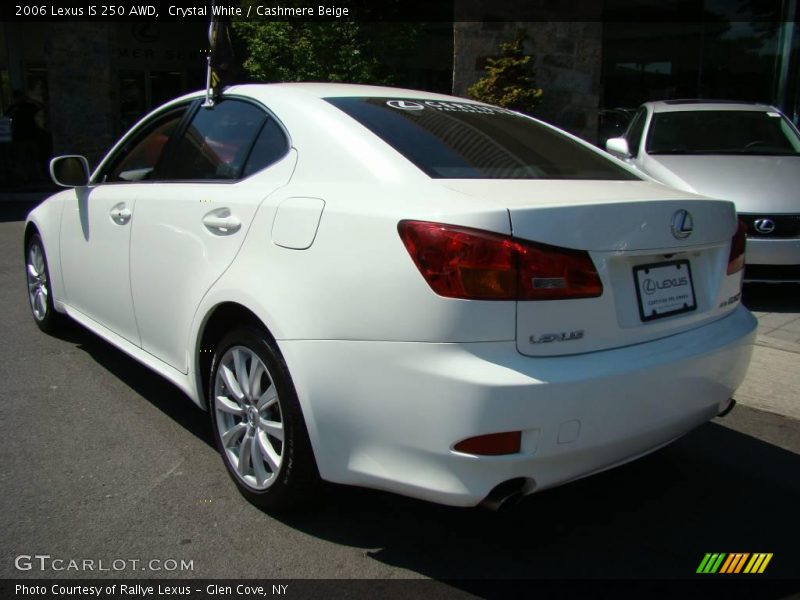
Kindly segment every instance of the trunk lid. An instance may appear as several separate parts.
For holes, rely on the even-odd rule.
[[[532,356],[550,356],[595,351],[649,341],[691,329],[729,313],[739,302],[741,272],[728,277],[726,272],[732,237],[737,229],[733,203],[701,198],[649,182],[611,181],[460,180],[444,182],[448,188],[508,207],[513,237],[559,247],[589,251],[603,285],[603,294],[595,298],[517,302],[517,347],[521,353]],[[691,215],[691,232],[682,239],[673,235],[673,221],[681,210]],[[679,218],[678,227],[686,230],[688,223]]]

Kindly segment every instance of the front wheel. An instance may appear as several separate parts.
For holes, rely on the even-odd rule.
[[[61,315],[54,310],[52,290],[46,256],[41,238],[38,233],[34,233],[28,240],[25,249],[26,274],[29,304],[36,324],[44,332],[51,333],[56,330],[61,320]]]
[[[209,404],[215,441],[228,471],[242,494],[253,504],[263,509],[286,509],[306,502],[312,495],[319,478],[301,409],[285,362],[266,332],[252,327],[232,331],[218,345],[212,361],[210,377]]]

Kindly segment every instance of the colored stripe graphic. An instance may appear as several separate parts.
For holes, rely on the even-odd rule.
[[[699,574],[737,574],[741,573],[748,574],[757,574],[764,573],[767,566],[773,557],[773,553],[706,553],[696,571]]]
[[[707,553],[701,563],[696,572],[699,573],[716,573],[726,555],[725,553]]]
[[[710,553],[706,553],[703,559],[698,567],[696,571],[696,573],[705,573],[705,569],[710,559],[711,555]]]
[[[759,553],[753,555],[753,557],[743,572],[754,574],[759,573],[763,573],[771,559],[773,555],[772,553]]]
[[[732,565],[735,561],[736,555],[734,554],[729,554],[727,558],[720,569],[720,573],[728,573]]]
[[[716,573],[726,555],[725,553],[720,553],[717,559],[713,564],[709,572],[712,573]]]
[[[720,571],[722,573],[737,573],[740,571],[749,555],[749,553],[734,553],[730,555],[731,559],[730,563],[727,567]]]
[[[745,562],[750,555],[748,554],[750,553],[744,553],[746,554],[742,554],[738,563],[735,568],[734,573],[740,573],[745,564]]]

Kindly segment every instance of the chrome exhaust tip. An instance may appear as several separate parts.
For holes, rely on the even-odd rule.
[[[512,507],[519,503],[525,495],[531,491],[535,486],[533,480],[525,478],[514,478],[501,483],[494,487],[488,495],[480,502],[479,506],[495,512]]]

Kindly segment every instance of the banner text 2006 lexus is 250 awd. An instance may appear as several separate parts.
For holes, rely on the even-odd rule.
[[[442,503],[467,506],[528,494],[623,463],[659,448],[728,409],[749,363],[756,321],[740,303],[745,238],[731,203],[697,197],[640,178],[620,161],[554,127],[512,111],[452,97],[392,88],[327,84],[278,84],[229,87],[211,109],[203,105],[202,91],[171,101],[142,119],[111,150],[91,175],[83,157],[57,157],[50,166],[55,180],[68,187],[31,212],[25,228],[25,256],[32,314],[43,331],[54,329],[64,313],[177,385],[198,405],[209,409],[217,445],[233,480],[248,500],[267,508],[291,506],[307,497],[318,479],[378,488]]]

